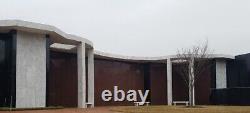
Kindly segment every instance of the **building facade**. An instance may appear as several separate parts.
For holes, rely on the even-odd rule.
[[[44,107],[49,106],[57,106],[85,108],[86,105],[95,106],[134,105],[134,102],[124,101],[120,102],[112,101],[106,102],[102,100],[101,95],[103,90],[113,90],[113,86],[119,86],[119,88],[125,91],[132,90],[151,90],[147,99],[153,105],[171,105],[173,101],[188,101],[188,96],[187,87],[179,72],[179,68],[183,64],[172,62],[177,59],[175,55],[160,57],[132,57],[116,55],[95,51],[92,42],[84,38],[65,33],[53,26],[17,20],[1,20],[0,23],[0,98],[0,107],[10,106],[18,108]],[[248,54],[236,56],[222,55],[214,54],[210,59],[212,65],[203,72],[197,81],[196,86],[196,100],[197,104],[201,104],[246,105],[250,104],[249,88],[250,82],[249,68],[250,62],[250,58]],[[235,92],[242,92],[240,94]]]

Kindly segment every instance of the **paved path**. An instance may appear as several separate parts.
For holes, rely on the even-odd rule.
[[[111,109],[111,107],[96,107],[94,108],[83,109],[71,108],[60,109],[50,110],[35,110],[19,111],[0,111],[0,113],[115,113],[117,112],[113,112],[109,109]]]

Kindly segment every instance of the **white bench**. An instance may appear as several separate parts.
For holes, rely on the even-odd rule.
[[[188,101],[173,101],[173,103],[176,107],[176,104],[186,104],[187,107],[189,103]]]
[[[144,105],[149,106],[150,102],[134,102],[135,106],[143,106]]]
[[[93,103],[88,102],[84,104],[86,105],[86,108],[92,107]]]

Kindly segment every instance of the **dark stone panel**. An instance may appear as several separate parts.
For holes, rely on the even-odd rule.
[[[239,87],[250,87],[250,54],[243,54],[245,55],[240,55],[235,57],[236,67],[238,71],[238,75],[239,79],[238,77],[239,83]]]
[[[228,95],[227,90],[228,89],[212,89],[211,92],[211,104],[218,105],[227,105],[228,103],[227,98],[228,100],[227,93]]]
[[[238,74],[237,63],[235,60],[228,60],[227,63],[227,67],[226,65],[227,71],[226,69],[227,77],[227,87],[230,88],[234,87],[238,87],[240,86],[240,82]]]
[[[211,60],[210,69],[211,74],[210,72],[211,75],[210,78],[211,76],[211,83],[210,87],[213,89],[214,88],[216,88],[216,61],[215,60]]]
[[[236,105],[250,105],[250,81],[250,53],[246,54],[236,56],[234,60],[231,60],[227,61],[227,84],[228,88],[224,89],[214,89],[212,92],[212,99],[214,104]]]
[[[228,96],[228,101],[230,105],[250,105],[250,88],[248,87],[249,88],[245,87],[246,88],[242,87],[240,88],[232,88],[228,89],[228,94],[227,98]]]
[[[167,70],[166,64],[155,63],[151,63],[150,66],[150,71],[151,87],[151,91],[150,89],[151,93],[150,92],[151,96],[151,104],[154,105],[166,105],[167,103],[167,73],[166,68]]]
[[[16,79],[16,31],[14,30],[10,31],[12,32],[6,33],[1,33],[0,36],[0,107],[8,107],[10,106],[15,107],[15,101],[16,93],[15,95],[16,89],[15,83]]]
[[[150,75],[150,64],[148,63],[146,63],[143,65],[144,69],[143,67],[144,73],[144,90],[150,90],[151,91],[151,81],[150,78],[151,78]],[[148,98],[145,100],[148,102],[152,101],[151,100],[151,92],[150,92],[149,91]]]
[[[98,106],[107,106],[128,105],[132,105],[135,103],[126,101],[120,102],[114,102],[112,97],[112,101],[106,102],[102,101],[101,95],[103,90],[108,90],[112,91],[113,94],[114,90],[114,86],[118,86],[119,88],[120,89],[125,91],[126,92],[131,89],[132,90],[144,90],[144,74],[143,65],[142,65],[138,63],[124,62],[108,60],[99,59],[95,59],[95,105]],[[139,101],[139,94],[137,97]]]
[[[49,87],[48,89],[49,83],[48,81],[50,80],[48,80],[49,76],[50,68],[50,45],[51,43],[49,35],[46,35],[46,92],[48,92]],[[48,106],[48,93],[46,93],[46,106]]]
[[[248,87],[240,87],[236,88],[232,88],[218,89],[213,89],[212,92],[212,103],[218,105],[250,105],[250,88]]]
[[[180,64],[172,64],[172,83],[173,97],[173,101],[188,101],[189,96],[188,95],[188,84],[186,83],[180,70],[182,68],[179,66],[184,66]]]
[[[250,87],[250,54],[242,54],[244,55],[240,55],[236,56],[234,60],[229,60],[227,63],[227,78],[228,88],[239,87]]]
[[[210,100],[211,88],[210,90],[211,84],[211,71],[210,67],[206,67],[208,68],[204,70],[198,77],[196,81],[195,88],[195,92],[196,104],[202,105],[206,105],[210,104]]]
[[[66,53],[51,51],[50,52],[50,71],[47,80],[48,80],[47,83],[47,106],[56,106],[73,107],[77,107],[77,58],[76,54]]]

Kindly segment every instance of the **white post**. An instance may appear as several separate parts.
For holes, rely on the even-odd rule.
[[[85,43],[81,42],[83,43],[80,43],[77,47],[77,60],[78,68],[77,66],[78,72],[78,108],[84,108],[86,107],[85,103],[86,105],[86,73],[85,69],[86,71],[85,66]]]
[[[170,58],[168,58],[167,61],[167,91],[168,105],[172,105],[172,100],[173,102],[172,97],[172,63]]]
[[[88,103],[91,103],[92,104],[91,107],[94,107],[94,52],[93,48],[92,48],[88,50]]]

